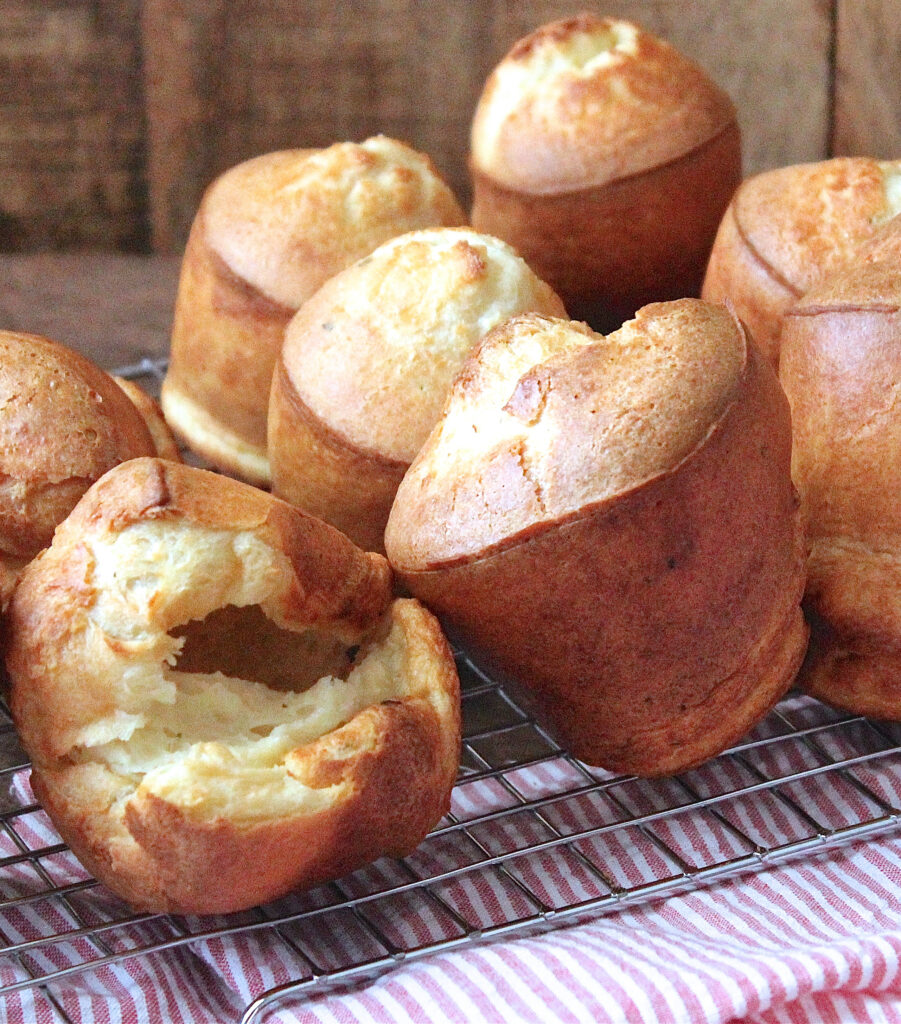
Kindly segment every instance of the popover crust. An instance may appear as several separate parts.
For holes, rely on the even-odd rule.
[[[470,167],[474,185],[472,224],[513,244],[542,278],[559,292],[571,316],[584,317],[594,325],[616,326],[647,302],[697,295],[718,225],[742,174],[740,134],[732,101],[697,66],[668,44],[628,22],[585,14],[543,26],[517,43],[489,76],[472,124]]]
[[[37,335],[0,331],[0,550],[0,558],[10,571],[6,578],[12,583],[20,566],[49,544],[55,528],[68,514],[89,486],[115,464],[134,457],[155,454],[154,445],[146,425],[133,404],[112,378],[86,358],[60,344]],[[9,597],[9,587],[0,585],[0,598]]]
[[[726,310],[692,300],[648,306],[620,331],[604,339],[580,325],[533,316],[518,317],[488,335],[459,375],[444,415],[401,484],[385,535],[388,557],[409,589],[445,619],[488,665],[518,683],[538,715],[576,757],[609,769],[651,775],[674,773],[713,755],[739,736],[785,692],[799,665],[808,639],[800,608],[806,551],[791,477],[789,408],[774,374]]]
[[[584,14],[545,25],[516,43],[488,78],[473,120],[471,139],[472,167],[501,186],[532,194],[556,194],[599,186],[647,171],[681,157],[716,138],[737,119],[729,97],[714,86],[705,72],[666,42],[625,21]]]
[[[10,606],[7,657],[14,720],[33,763],[33,788],[65,840],[90,871],[138,909],[203,913],[237,910],[340,875],[381,855],[409,853],[447,809],[459,758],[459,686],[452,658],[435,619],[415,601],[391,599],[391,573],[383,558],[362,552],[337,531],[254,488],[199,469],[142,458],[116,468],[93,487],[58,531],[50,548],[29,566]],[[236,678],[234,652],[248,645],[257,649],[243,659],[257,674]]]
[[[719,229],[704,280],[702,298],[712,302],[730,301],[772,363],[778,365],[782,315],[809,289],[843,266],[860,246],[872,238],[901,208],[901,161],[879,161],[862,157],[848,157],[772,170],[747,179],[737,191]]]
[[[428,157],[395,140],[378,135],[361,143],[339,143],[322,150],[304,149],[265,154],[232,168],[214,182],[205,194],[189,236],[176,303],[169,370],[162,391],[163,408],[170,423],[183,440],[218,467],[257,483],[269,483],[269,468],[266,452],[266,418],[272,374],[286,325],[300,306],[329,278],[388,239],[421,226],[465,224],[465,216]]]
[[[809,576],[806,603],[812,623],[811,647],[801,675],[801,684],[819,698],[857,713],[901,720],[901,520],[901,423],[898,412],[901,388],[901,219],[896,218],[888,231],[866,248],[867,258],[854,260],[810,291],[785,315],[780,376],[792,407],[794,441],[793,472],[802,500],[810,541]]]
[[[564,316],[562,301],[505,242],[465,228],[436,228],[407,233],[382,245],[370,255],[332,278],[305,304],[288,326],[270,398],[269,443],[274,493],[339,527],[360,545],[373,550],[383,550],[383,533],[396,487],[439,416],[454,376],[471,350],[486,332],[510,316],[531,310]]]

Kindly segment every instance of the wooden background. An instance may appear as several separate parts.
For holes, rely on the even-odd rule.
[[[469,122],[485,76],[514,41],[540,23],[584,9],[629,17],[669,39],[698,61],[734,97],[745,136],[745,173],[841,153],[901,158],[901,0],[610,0],[610,4],[574,0],[31,0],[0,0],[0,252],[88,247],[136,251],[179,252],[203,188],[218,172],[252,155],[277,148],[327,144],[384,130],[430,153],[465,203],[469,197],[465,163]]]

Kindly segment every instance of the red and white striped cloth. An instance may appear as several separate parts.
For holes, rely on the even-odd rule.
[[[376,979],[351,988],[278,1003],[264,1016],[268,1024],[349,1024],[447,1022],[687,1022],[901,1022],[901,838],[854,845],[802,865],[787,866],[535,937],[468,946],[401,966]],[[140,959],[75,978],[57,997],[72,1020],[132,1023],[136,1021],[219,1024],[236,1019],[253,996],[295,975],[288,948],[270,932],[209,941],[148,959]],[[25,993],[9,998],[0,1018],[11,1022],[59,1020],[48,1000]]]
[[[372,981],[273,1004],[263,1017],[268,1024],[349,1024],[451,1022],[717,1022],[901,1022],[901,837],[858,843],[805,862],[788,865],[529,938],[469,944],[401,965]],[[210,939],[73,977],[51,988],[62,1010],[74,1022],[218,1024],[238,1020],[244,1007],[262,991],[310,973],[308,967],[278,932],[268,930]],[[590,896],[591,879],[580,875],[578,858],[561,850],[511,861],[511,870],[553,906]],[[623,884],[665,873],[661,850],[637,829],[595,838],[585,850]],[[693,811],[657,824],[658,835],[683,857],[700,864],[736,853],[729,830],[716,834],[705,811]],[[450,882],[442,897],[470,920],[516,912],[516,888],[502,885],[495,873],[474,871]],[[449,925],[414,892],[378,925],[401,944],[412,938],[422,943],[440,936]],[[348,914],[346,925],[297,924],[307,948],[315,945],[318,959],[366,957],[366,937]],[[744,829],[777,841],[791,835],[793,825],[780,806],[759,796],[736,801],[731,812]],[[0,926],[8,943],[66,930],[57,906],[35,904],[2,916]],[[60,1021],[60,1013],[41,992],[24,991],[0,1000],[0,1019],[11,1024]],[[839,782],[818,781],[811,810],[821,817],[851,816],[857,794]],[[526,847],[537,837],[513,815],[498,822],[497,842],[506,850]],[[77,963],[87,938],[34,951],[35,965]],[[534,794],[560,784],[566,763],[530,770],[520,782]],[[566,802],[558,826],[569,816],[573,829],[605,812],[595,793],[587,804]],[[490,806],[494,786],[489,782],[455,800],[457,813],[480,813]],[[53,839],[52,827],[40,811],[18,828],[39,849]],[[898,800],[897,766],[868,776],[869,785]],[[388,862],[359,873],[347,885],[376,890],[391,866]],[[167,938],[167,920],[134,925],[135,943]],[[56,858],[57,883],[78,879],[78,864],[65,853]],[[83,897],[102,921],[103,892],[91,888]],[[0,983],[15,980],[17,967],[0,960]]]

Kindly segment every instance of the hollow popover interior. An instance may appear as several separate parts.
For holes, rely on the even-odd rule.
[[[186,466],[145,458],[120,466],[96,484],[58,531],[50,548],[29,566],[10,606],[7,655],[13,715],[33,764],[33,789],[63,836],[88,869],[136,907],[183,912],[222,912],[242,908],[344,873],[381,855],[409,853],[446,811],[459,757],[459,685],[452,657],[435,618],[413,599],[393,600],[391,572],[383,557],[362,551],[336,530],[247,485]]]

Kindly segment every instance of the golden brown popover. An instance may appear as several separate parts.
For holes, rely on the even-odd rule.
[[[94,481],[119,462],[138,456],[155,454],[155,446],[142,417],[113,379],[85,357],[56,342],[37,335],[0,330],[0,548],[0,560],[6,568],[0,580],[0,605],[6,604],[20,568],[50,542],[54,530]]]
[[[814,696],[857,713],[901,720],[901,217],[897,217],[854,261],[805,294],[784,317],[780,377],[791,404],[794,440],[792,472],[800,493],[810,541],[806,605],[811,621],[811,643],[800,681]]]
[[[438,418],[455,375],[471,350],[487,331],[509,317],[529,310],[565,316],[561,300],[506,243],[469,229],[437,228],[408,233],[384,244],[366,258],[333,278],[306,303],[289,325],[273,381],[269,415],[269,446],[274,493],[342,529],[351,539],[368,550],[383,551],[383,534],[394,495],[401,478]]]
[[[703,286],[702,297],[712,302],[731,302],[738,316],[746,322],[753,337],[774,366],[778,366],[782,316],[805,292],[842,266],[895,215],[901,212],[901,161],[880,161],[863,157],[848,157],[775,169],[752,177],[743,182],[726,212],[716,238]]]
[[[694,299],[646,306],[617,332],[604,338],[583,325],[531,314],[515,318],[489,333],[458,376],[445,412],[399,487],[386,532],[388,558],[409,589],[448,622],[479,658],[519,686],[540,719],[577,758],[611,770],[656,776],[676,772],[709,758],[743,734],[786,691],[800,664],[808,638],[800,607],[804,583],[805,546],[790,470],[791,439],[788,404],[772,369],[727,310]]]
[[[384,854],[408,854],[447,810],[459,758],[459,685],[452,657],[435,619],[414,600],[392,600],[391,571],[382,556],[364,553],[336,530],[255,488],[210,472],[157,459],[138,459],[115,468],[92,487],[57,531],[51,547],[28,566],[9,609],[7,659],[14,721],[33,763],[33,789],[65,840],[89,870],[132,905],[145,910],[202,913],[235,911],[340,875]]]
[[[465,216],[428,157],[393,139],[378,135],[361,143],[342,142],[324,149],[290,150],[261,155],[227,171],[209,186],[194,221],[184,257],[173,326],[170,365],[162,390],[162,406],[173,429],[189,446],[218,467],[260,485],[270,481],[266,453],[266,421],[271,379],[285,327],[301,305],[329,278],[391,237],[420,227],[465,224]]]
[[[615,326],[646,302],[697,295],[717,227],[741,176],[740,134],[732,102],[698,66],[665,42],[627,21],[583,14],[543,26],[516,43],[488,78],[472,124],[470,166],[474,185],[473,226],[513,243],[537,273],[557,290],[571,315],[604,327]]]

